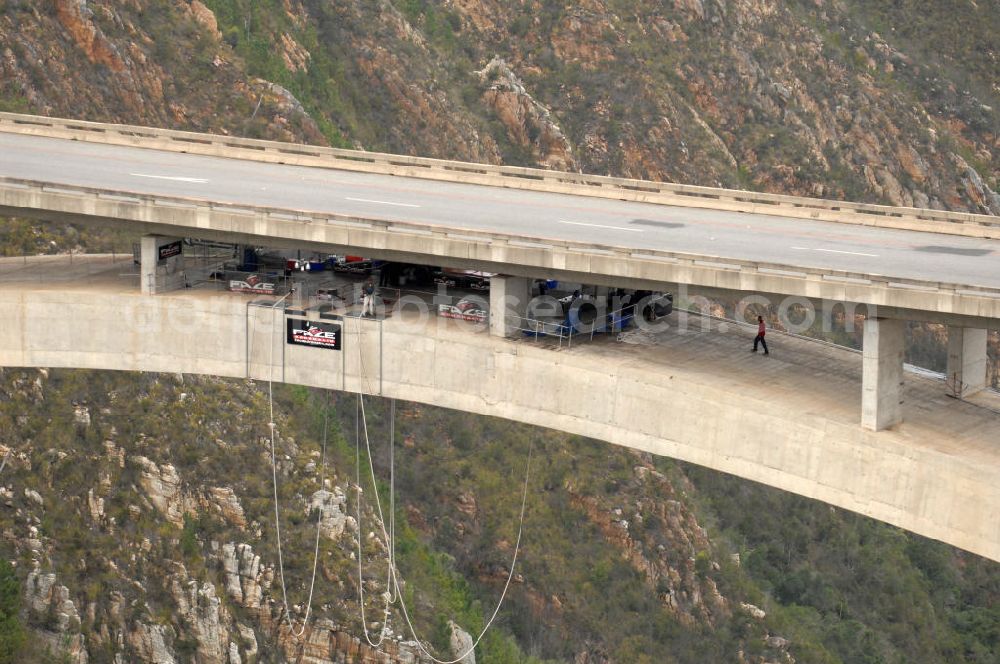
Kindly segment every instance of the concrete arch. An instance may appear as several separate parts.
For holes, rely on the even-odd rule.
[[[184,291],[151,297],[122,286],[93,283],[72,289],[63,284],[0,288],[0,367],[59,367],[186,373],[277,380],[311,386],[389,396],[552,428],[699,464],[836,505],[1000,561],[1000,419],[936,396],[939,388],[913,391],[913,398],[925,400],[928,413],[892,431],[873,433],[857,427],[856,386],[830,402],[819,400],[797,376],[777,400],[764,386],[753,390],[755,376],[714,370],[727,358],[695,359],[673,348],[669,353],[631,352],[617,344],[589,345],[560,351],[456,328],[439,319],[402,316],[383,321],[343,319],[342,351],[287,345],[285,338],[285,311],[251,303],[249,298],[209,291]],[[949,402],[949,410],[936,411],[933,398]],[[940,436],[945,427],[955,427],[956,436]]]

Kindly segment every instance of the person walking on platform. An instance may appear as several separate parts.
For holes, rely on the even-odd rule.
[[[376,290],[372,279],[369,277],[363,288],[363,301],[362,316],[375,316],[375,296]]]
[[[752,352],[757,353],[758,344],[763,345],[763,350],[765,355],[769,354],[768,348],[765,339],[766,327],[762,316],[758,316],[758,332],[756,338],[755,336]]]

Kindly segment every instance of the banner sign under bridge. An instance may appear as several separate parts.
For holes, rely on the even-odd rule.
[[[297,345],[337,350],[341,350],[341,326],[337,324],[294,319],[288,318],[286,322],[287,326],[287,344]]]

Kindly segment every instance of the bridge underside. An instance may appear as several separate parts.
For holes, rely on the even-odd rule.
[[[846,508],[1000,561],[1000,421],[996,396],[984,393],[964,402],[945,397],[940,381],[913,375],[903,377],[903,423],[879,434],[859,428],[862,355],[786,337],[772,339],[769,358],[748,353],[752,334],[736,327],[724,332],[700,319],[671,318],[671,329],[654,334],[636,334],[623,343],[608,339],[557,350],[540,343],[491,335],[488,330],[405,312],[381,321],[345,317],[342,321],[342,351],[286,344],[286,311],[251,303],[251,297],[193,289],[151,297],[141,295],[133,282],[94,274],[84,282],[0,284],[0,302],[6,317],[0,332],[0,365],[14,367],[69,367],[120,370],[180,372],[282,381],[339,390],[358,391],[527,422],[699,464]]]

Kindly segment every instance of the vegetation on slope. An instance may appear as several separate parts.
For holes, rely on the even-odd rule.
[[[798,662],[991,662],[1000,647],[1000,575],[995,564],[861,516],[709,470],[634,453],[577,437],[544,432],[504,421],[409,405],[401,422],[401,438],[410,442],[397,449],[401,499],[437,547],[448,549],[465,576],[496,588],[495,567],[503,565],[516,525],[519,473],[532,444],[535,449],[523,558],[524,583],[512,594],[511,628],[522,644],[532,644],[542,655],[568,661],[588,642],[611,661],[663,661],[666,652],[678,662],[725,661],[737,650],[759,655],[766,645],[763,635],[779,635],[790,640],[788,651]],[[709,581],[728,599],[731,613],[711,607]],[[743,602],[758,605],[769,614],[760,625],[738,608]],[[668,569],[692,572],[673,599]],[[680,529],[665,504],[689,516]],[[470,493],[478,504],[496,505],[485,515],[470,506]],[[668,482],[652,481],[651,470],[659,470]],[[699,541],[699,523],[708,528],[709,538]],[[706,604],[690,599],[700,592]]]
[[[580,169],[589,172],[924,206],[999,212],[997,142],[999,99],[996,87],[995,11],[956,0],[917,10],[911,2],[727,3],[709,0],[623,2],[603,0],[576,6],[539,0],[516,4],[485,0],[457,3],[429,0],[330,3],[317,0],[213,0],[132,6],[100,0],[85,3],[55,0],[46,12],[23,2],[8,3],[0,13],[0,30],[10,56],[0,62],[0,95],[20,110],[319,142],[427,156]],[[38,68],[39,51],[55,66]],[[83,67],[64,66],[83,55]]]
[[[792,655],[797,662],[989,662],[998,649],[1000,575],[994,564],[852,514],[716,473],[510,422],[400,403],[396,438],[398,553],[408,601],[420,630],[442,654],[449,650],[448,618],[475,635],[496,604],[514,548],[521,484],[529,448],[534,447],[524,535],[515,581],[494,632],[480,645],[478,662],[566,661],[582,655],[598,662],[724,661],[743,651],[748,661]],[[234,622],[254,624],[261,647],[276,649],[271,622],[223,593],[226,583],[218,543],[247,542],[272,566],[276,557],[264,425],[265,394],[260,385],[230,381],[71,371],[35,372],[5,371],[0,412],[5,444],[14,448],[2,482],[17,489],[0,518],[8,557],[26,571],[38,563],[69,587],[93,661],[102,661],[117,630],[127,635],[139,623],[170,626],[178,653],[201,643],[173,584],[180,577],[214,584]],[[305,505],[317,485],[317,459],[326,395],[300,387],[276,388],[281,447],[279,470],[286,570],[292,602],[302,608],[309,576],[313,520]],[[195,501],[182,523],[173,523],[151,505],[139,454],[161,465],[170,462],[192,495],[217,485],[233,487],[248,524],[242,528],[210,501]],[[323,542],[315,615],[359,634],[351,541]],[[354,476],[354,398],[338,396],[333,403],[329,477],[340,486]],[[383,504],[387,505],[387,403],[371,399],[367,405]],[[366,544],[366,582],[373,597],[384,582],[384,552],[369,539]],[[29,611],[31,629],[51,631],[57,619]],[[135,608],[122,619],[110,609],[116,594]],[[363,530],[378,530],[368,495]],[[95,496],[104,498],[103,517],[95,517],[90,508]],[[39,492],[45,506],[36,506],[18,487]],[[40,551],[30,544],[30,524],[38,523]],[[379,599],[372,597],[367,609],[377,616]],[[756,618],[748,604],[767,614]]]

